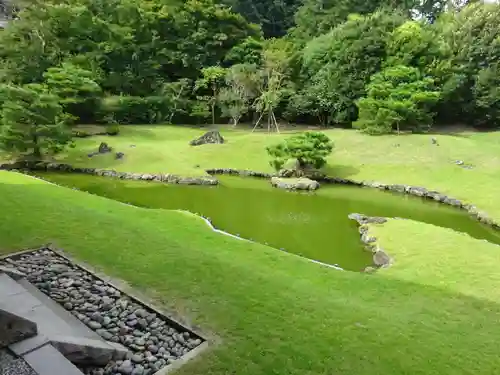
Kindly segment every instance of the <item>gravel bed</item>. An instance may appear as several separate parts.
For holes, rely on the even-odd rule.
[[[8,350],[4,349],[0,349],[0,375],[37,375],[35,371],[21,358],[18,358],[11,354]]]
[[[124,359],[110,362],[105,368],[86,368],[80,370],[89,375],[150,375],[184,355],[201,344],[203,340],[193,333],[186,330],[118,290],[48,249],[41,249],[35,251],[4,259],[0,263],[12,266],[27,275],[27,279],[41,291],[56,301],[104,339],[124,345],[129,351]]]

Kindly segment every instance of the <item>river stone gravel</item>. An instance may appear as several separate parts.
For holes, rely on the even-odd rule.
[[[37,375],[35,371],[21,358],[17,358],[8,351],[4,349],[0,349],[0,375]]]
[[[130,351],[122,361],[114,361],[101,368],[81,368],[86,375],[121,375],[125,374],[150,375],[184,355],[201,344],[203,340],[191,332],[181,330],[165,318],[84,270],[49,249],[41,249],[0,260],[0,265],[8,265],[26,274],[28,280],[40,290],[58,303],[106,340],[122,344]]]

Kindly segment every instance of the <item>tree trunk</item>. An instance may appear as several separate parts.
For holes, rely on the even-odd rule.
[[[215,103],[212,103],[211,107],[212,117],[212,125],[215,125]]]
[[[42,159],[42,155],[40,147],[38,141],[38,137],[35,133],[32,137],[33,147],[33,158],[38,161]]]
[[[233,127],[236,127],[239,121],[240,117],[234,117],[233,120]]]

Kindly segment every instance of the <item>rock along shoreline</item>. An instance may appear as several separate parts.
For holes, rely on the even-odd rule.
[[[269,179],[279,176],[275,173],[268,173],[249,170],[242,170],[227,168],[216,168],[206,169],[205,172],[210,176],[189,177],[185,177],[173,174],[156,174],[121,172],[103,169],[74,167],[68,164],[45,162],[32,162],[25,161],[21,162],[0,164],[0,170],[29,171],[48,171],[85,174],[129,180],[136,180],[151,181],[174,184],[217,186],[219,182],[215,176],[218,175],[231,175],[245,177],[252,177]],[[357,181],[349,179],[327,176],[320,174],[313,174],[315,175],[305,176],[320,183],[331,184],[341,184],[354,186],[375,188],[419,197],[432,200],[464,210],[479,221],[496,229],[500,229],[500,224],[496,222],[485,212],[480,210],[472,204],[466,203],[437,191],[428,189],[423,187],[400,184],[385,184],[380,182],[370,181]]]
[[[357,222],[360,235],[360,239],[366,250],[373,254],[372,260],[374,265],[365,267],[363,272],[368,273],[372,273],[381,268],[387,268],[391,266],[394,260],[387,254],[385,250],[380,247],[378,243],[377,238],[369,233],[370,225],[377,224],[384,224],[389,220],[384,217],[372,217],[357,213],[350,213],[348,218]]]

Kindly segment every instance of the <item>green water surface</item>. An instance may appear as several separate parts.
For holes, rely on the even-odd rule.
[[[229,176],[219,176],[220,186],[183,186],[140,181],[128,181],[103,177],[74,174],[38,173],[40,177],[64,186],[73,187],[102,196],[138,206],[151,208],[184,209],[210,218],[214,226],[230,233],[328,264],[336,264],[345,269],[358,271],[371,264],[371,254],[362,248],[356,223],[346,217],[351,213],[361,213],[373,216],[402,217],[450,228],[467,233],[474,237],[500,244],[500,236],[497,231],[476,221],[466,213],[455,208],[419,198],[368,188],[363,188],[340,185],[324,185],[315,193],[289,192],[272,188],[267,180]]]

